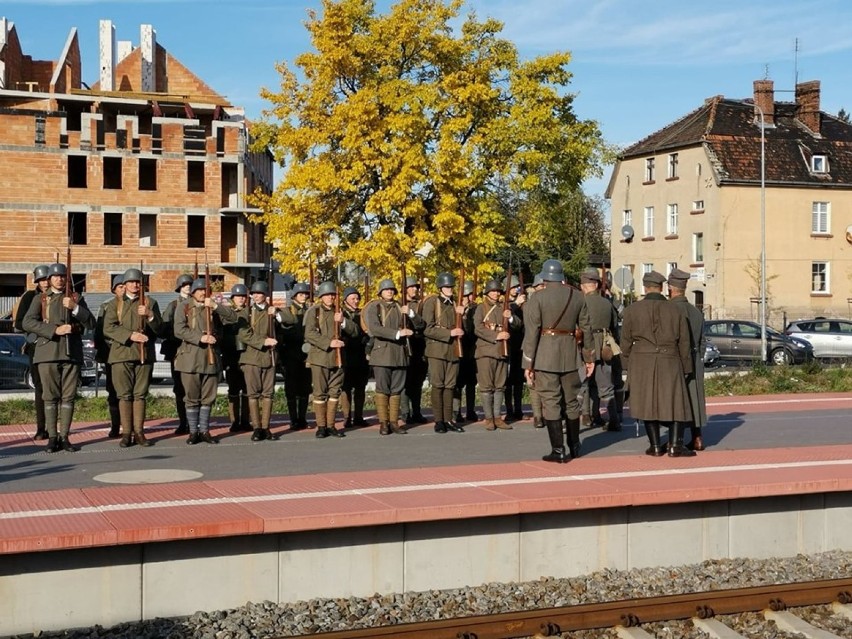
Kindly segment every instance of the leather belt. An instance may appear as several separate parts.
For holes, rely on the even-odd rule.
[[[559,335],[574,335],[574,330],[565,330],[559,329],[549,328],[547,329],[542,329],[541,332],[542,335],[548,335],[552,336]]]
[[[595,333],[602,333],[607,329],[593,329],[592,332]]]

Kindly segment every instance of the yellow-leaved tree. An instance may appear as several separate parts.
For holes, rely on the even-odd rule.
[[[295,58],[298,74],[282,62],[277,68],[281,76],[280,89],[261,91],[270,106],[252,129],[257,148],[269,148],[284,171],[274,194],[253,196],[282,270],[306,277],[309,259],[328,277],[339,262],[355,262],[376,277],[395,277],[402,262],[411,270],[435,270],[478,267],[482,274],[502,268],[493,260],[514,233],[500,200],[507,188],[519,202],[546,182],[555,180],[575,190],[588,175],[599,172],[605,149],[597,123],[575,117],[572,94],[567,93],[569,53],[556,53],[522,61],[513,43],[499,37],[502,25],[493,19],[460,18],[462,0],[402,0],[380,15],[371,0],[324,0],[321,13],[309,13],[307,24],[314,49]],[[428,244],[434,248],[425,259],[415,257],[416,250]]]

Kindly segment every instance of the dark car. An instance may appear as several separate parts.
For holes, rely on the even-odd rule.
[[[82,384],[86,385],[94,383],[98,372],[98,364],[96,363],[95,356],[96,351],[94,337],[94,331],[88,331],[82,336],[84,362],[80,370],[81,380]]]
[[[705,352],[703,358],[704,366],[709,368],[717,365],[721,357],[721,354],[718,348],[711,342],[705,342]]]
[[[789,336],[805,340],[812,345],[815,357],[824,358],[852,358],[852,320],[825,318],[815,318],[797,320],[789,323],[784,332]]]
[[[7,386],[24,386],[34,389],[29,363],[29,358],[23,354],[23,347],[25,343],[25,338],[24,334],[8,333],[0,334],[0,384]]]
[[[740,320],[707,320],[705,324],[705,338],[719,349],[722,360],[746,362],[761,361],[761,326],[755,322]],[[800,363],[813,359],[813,348],[807,341],[785,335],[771,328],[766,327],[768,361],[777,365]]]

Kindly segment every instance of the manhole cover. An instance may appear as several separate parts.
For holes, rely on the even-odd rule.
[[[93,480],[104,483],[129,484],[149,484],[164,483],[193,480],[203,477],[203,474],[195,471],[175,469],[153,469],[149,470],[137,470],[106,473],[95,476]]]

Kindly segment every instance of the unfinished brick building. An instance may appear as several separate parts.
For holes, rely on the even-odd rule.
[[[226,287],[238,282],[252,282],[270,258],[262,226],[249,222],[246,196],[257,188],[270,193],[273,187],[273,160],[270,153],[249,151],[250,136],[243,110],[215,92],[157,43],[152,25],[141,25],[139,47],[117,40],[111,21],[100,21],[100,79],[89,88],[82,79],[77,29],[72,28],[57,60],[34,60],[22,51],[14,23],[0,17],[0,282],[0,296],[16,296],[30,286],[33,265],[53,262],[58,251],[63,262],[69,242],[72,249],[75,288],[79,291],[108,291],[111,276],[143,261],[151,291],[170,291],[178,274],[192,272],[196,259],[209,262],[212,276]]]

